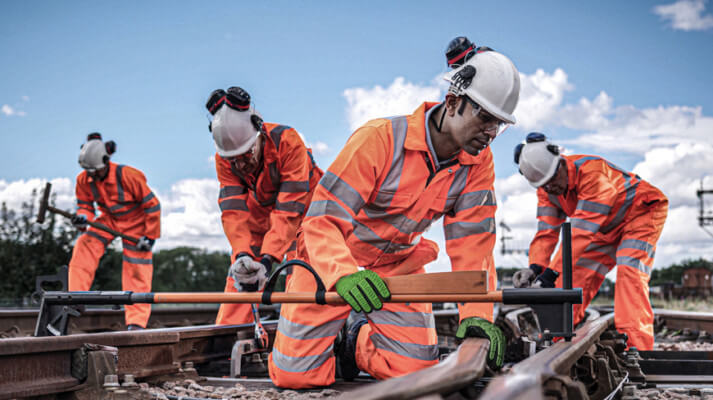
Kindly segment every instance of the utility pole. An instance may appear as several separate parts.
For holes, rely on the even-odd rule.
[[[708,194],[708,195],[713,194],[713,190],[707,189],[703,189],[703,181],[701,178],[701,186],[699,190],[697,190],[697,196],[699,199],[699,226],[704,230],[711,236],[713,237],[713,233],[705,227],[713,225],[713,210],[706,210],[704,196]]]
[[[512,236],[507,236],[504,232],[501,236],[501,255],[512,254],[522,254],[529,255],[529,249],[508,249],[506,244],[508,240],[514,239]],[[502,220],[499,225],[503,230],[505,232],[510,232],[511,228]]]

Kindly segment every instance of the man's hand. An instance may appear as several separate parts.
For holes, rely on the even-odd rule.
[[[526,288],[530,287],[535,280],[538,275],[542,273],[543,267],[537,264],[531,264],[529,268],[518,270],[513,276],[513,286],[516,288]]]
[[[551,269],[547,268],[537,277],[532,285],[533,288],[555,288],[555,283],[559,275],[559,273]]]
[[[490,342],[490,348],[487,361],[490,368],[494,371],[499,370],[502,366],[504,361],[506,342],[505,336],[500,328],[485,319],[477,317],[470,317],[462,320],[456,334],[457,338],[462,339],[469,337],[476,337],[488,339]]]
[[[355,312],[363,312],[367,313],[381,309],[383,305],[382,300],[389,299],[391,295],[385,282],[374,272],[370,270],[362,270],[355,273],[340,278],[335,285],[337,293],[350,305]]]
[[[137,241],[136,246],[137,250],[142,251],[151,251],[152,248],[155,242],[155,239],[151,239],[146,236],[143,236]]]
[[[261,290],[264,286],[267,280],[267,275],[269,272],[263,263],[255,261],[248,255],[244,255],[237,257],[236,261],[230,266],[229,274],[235,281],[237,289],[241,291],[253,292]]]
[[[76,214],[71,218],[71,222],[75,228],[81,231],[86,231],[88,225],[88,221],[86,216],[81,214]]]

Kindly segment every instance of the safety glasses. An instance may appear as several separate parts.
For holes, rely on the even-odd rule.
[[[503,121],[495,116],[491,114],[484,109],[477,103],[471,99],[467,96],[461,96],[470,104],[472,108],[471,112],[473,117],[478,117],[484,124],[489,125],[496,123],[496,137],[502,133],[506,130],[509,125],[507,122]]]

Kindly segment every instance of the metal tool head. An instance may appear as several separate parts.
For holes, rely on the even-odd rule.
[[[49,203],[49,197],[51,190],[51,183],[47,182],[43,193],[40,199],[39,209],[38,210],[37,223],[43,223],[48,209]]]

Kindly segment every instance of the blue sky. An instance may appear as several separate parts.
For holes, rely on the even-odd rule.
[[[519,240],[530,240],[535,214],[518,215],[516,201],[527,201],[529,211],[535,193],[522,184],[512,162],[512,148],[531,130],[543,131],[572,152],[600,154],[626,168],[649,173],[648,179],[673,193],[683,218],[695,211],[695,193],[688,193],[700,178],[713,185],[711,138],[713,131],[713,18],[710,4],[702,1],[659,1],[541,2],[515,1],[391,2],[375,1],[347,2],[290,1],[250,3],[240,2],[4,2],[0,7],[0,190],[0,199],[13,203],[35,180],[52,179],[70,197],[74,178],[80,170],[77,161],[79,147],[89,132],[98,131],[119,145],[113,160],[140,168],[165,202],[164,221],[165,245],[180,243],[179,235],[221,237],[220,227],[196,224],[202,212],[215,222],[217,210],[214,166],[210,160],[214,147],[207,126],[205,100],[213,89],[239,85],[249,91],[265,120],[294,126],[314,148],[319,165],[326,169],[354,128],[368,118],[410,112],[421,100],[437,100],[444,94],[439,75],[446,72],[444,50],[449,40],[461,34],[510,56],[522,75],[523,91],[516,115],[520,122],[493,143],[502,217],[522,230]],[[698,247],[695,254],[712,255],[711,239],[691,222],[687,227]],[[680,258],[679,230],[671,231],[670,261]],[[668,174],[674,164],[680,176]]]

